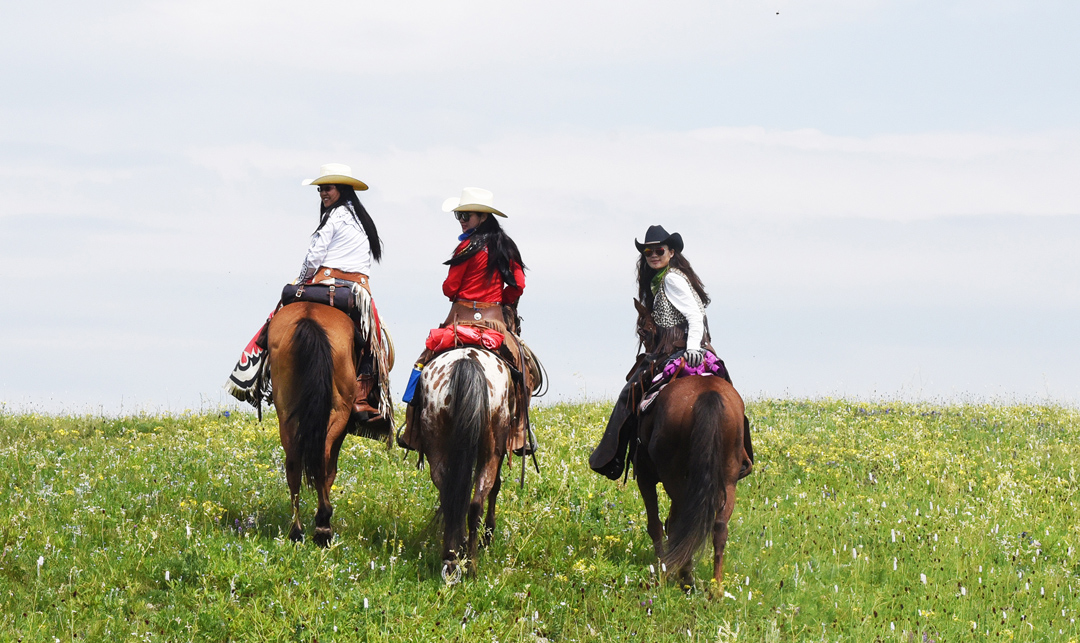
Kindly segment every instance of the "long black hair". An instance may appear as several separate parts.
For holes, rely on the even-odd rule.
[[[516,262],[523,270],[527,267],[523,262],[517,245],[502,228],[496,216],[489,213],[486,219],[477,226],[470,238],[470,242],[463,251],[456,254],[444,264],[449,265],[456,265],[463,262],[480,250],[486,248],[488,255],[487,267],[489,279],[497,273],[501,277],[502,281],[512,287],[518,287],[511,265]]]
[[[316,232],[324,226],[329,217],[329,212],[339,206],[349,205],[351,213],[363,229],[367,236],[372,256],[376,262],[380,262],[382,254],[382,243],[380,239],[374,222],[359,199],[353,187],[349,185],[335,184],[339,193],[339,199],[328,208],[320,202],[320,221]]]
[[[697,293],[704,307],[711,302],[701,280],[696,274],[688,261],[681,252],[666,246],[672,254],[668,267],[676,269],[685,274],[691,286]],[[650,267],[645,259],[644,255],[640,255],[637,265],[639,300],[643,302],[649,310],[653,310],[654,302],[654,295],[651,288],[652,280],[658,272]]]

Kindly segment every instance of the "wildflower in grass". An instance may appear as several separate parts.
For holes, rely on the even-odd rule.
[[[926,575],[923,573],[920,574],[920,579],[923,585],[924,583],[924,586],[927,582]]]

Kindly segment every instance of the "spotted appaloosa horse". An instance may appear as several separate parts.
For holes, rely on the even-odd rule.
[[[278,412],[280,441],[285,452],[285,467],[293,511],[292,524],[289,536],[293,541],[303,540],[304,530],[300,519],[299,496],[302,477],[318,494],[314,539],[319,546],[326,546],[332,541],[330,492],[336,476],[338,455],[348,427],[356,387],[354,324],[346,314],[332,307],[315,303],[293,303],[280,309],[269,322],[268,339],[273,400]]]
[[[658,557],[683,585],[693,586],[693,566],[695,554],[711,531],[714,550],[713,577],[718,585],[722,582],[724,552],[728,538],[728,523],[735,507],[737,481],[750,472],[744,469],[744,402],[731,384],[721,376],[693,375],[672,380],[660,393],[639,422],[635,473],[647,514],[647,529]],[[648,312],[639,305],[639,334],[646,352],[655,346],[656,329]],[[665,524],[660,521],[656,486],[660,481],[671,500],[666,526],[668,541],[664,547]]]
[[[459,564],[475,576],[478,541],[487,546],[494,532],[496,499],[501,485],[500,467],[506,454],[508,436],[516,411],[509,370],[504,362],[486,350],[463,346],[438,355],[423,369],[418,386],[420,413],[417,424],[421,455],[429,460],[431,479],[439,490],[441,515],[444,532],[443,543],[444,578],[460,575]],[[478,534],[485,499],[488,506],[483,534]]]

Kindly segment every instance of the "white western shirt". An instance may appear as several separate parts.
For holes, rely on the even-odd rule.
[[[664,278],[664,292],[670,303],[687,319],[688,325],[687,340],[686,344],[688,348],[697,349],[701,347],[704,334],[704,311],[694,296],[691,284],[685,277],[669,271]]]
[[[310,278],[319,267],[323,266],[347,272],[369,273],[372,261],[371,251],[368,237],[353,213],[351,204],[347,203],[332,209],[325,224],[312,235],[308,251],[303,264],[300,281]]]

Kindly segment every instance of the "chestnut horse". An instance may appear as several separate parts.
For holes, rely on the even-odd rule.
[[[268,331],[268,341],[273,399],[278,415],[280,440],[285,453],[285,470],[290,492],[293,515],[289,537],[294,541],[302,540],[305,532],[300,519],[299,495],[302,477],[318,494],[314,539],[319,546],[328,546],[332,538],[330,492],[336,476],[338,455],[348,428],[356,386],[355,359],[356,346],[354,324],[346,314],[327,305],[303,302],[285,305],[271,319]]]
[[[719,586],[722,581],[724,552],[728,538],[728,523],[735,507],[737,481],[751,471],[743,466],[750,446],[743,441],[748,429],[744,414],[744,402],[731,384],[723,377],[715,375],[692,375],[672,380],[666,385],[640,420],[635,465],[635,473],[647,514],[647,529],[658,557],[683,586],[692,586],[695,555],[711,532],[714,551],[713,578]],[[655,347],[656,329],[648,312],[639,304],[639,336],[647,353]],[[665,524],[660,521],[656,485],[661,482],[671,501],[666,525],[668,538],[666,549],[664,545]]]
[[[429,460],[431,478],[439,491],[439,512],[443,527],[443,577],[449,581],[460,577],[462,567],[475,576],[478,543],[487,546],[494,533],[496,500],[501,484],[500,468],[507,452],[507,440],[516,411],[510,372],[502,360],[490,352],[472,347],[462,347],[439,354],[424,367],[417,388],[419,415],[416,425],[421,461],[425,456]],[[487,510],[483,533],[479,534],[481,513],[486,500]]]

